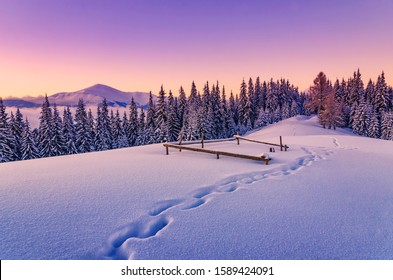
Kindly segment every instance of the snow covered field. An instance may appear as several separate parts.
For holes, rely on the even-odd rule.
[[[275,259],[393,259],[393,142],[356,136],[345,130],[326,130],[319,127],[316,118],[295,117],[249,134],[249,138],[278,143],[279,134],[290,148],[287,152],[269,153],[273,159],[268,166],[260,162],[221,156],[218,161],[213,155],[171,149],[168,157],[162,144],[101,152],[0,164],[0,259]],[[268,152],[269,146],[241,141],[239,146],[232,142],[206,144],[205,148],[257,155]]]

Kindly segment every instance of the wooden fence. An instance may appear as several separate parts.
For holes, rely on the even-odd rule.
[[[289,147],[282,143],[282,138],[280,135],[280,144],[271,143],[247,138],[239,135],[234,135],[234,138],[219,139],[213,140],[204,140],[203,134],[201,137],[201,140],[182,143],[183,137],[182,133],[178,144],[170,143],[164,143],[163,145],[166,149],[166,154],[169,155],[169,148],[179,149],[180,153],[183,150],[187,150],[204,153],[215,154],[218,160],[220,155],[238,158],[241,158],[255,160],[265,162],[267,166],[271,159],[268,155],[256,156],[247,155],[215,150],[205,149],[204,144],[208,143],[212,143],[237,140],[237,144],[239,145],[241,140],[267,145],[280,147],[281,151],[285,150],[286,152]],[[189,147],[189,145],[201,143],[202,148],[193,147]]]
[[[166,149],[166,154],[169,155],[169,148],[172,148],[179,149],[179,151],[184,150],[188,150],[198,152],[213,154],[215,154],[218,160],[220,155],[232,157],[248,159],[261,161],[266,163],[267,166],[268,164],[270,159],[264,156],[255,156],[240,154],[222,151],[219,151],[201,148],[192,147],[181,145],[176,144],[164,143],[163,145]]]
[[[286,152],[289,147],[286,145],[282,144],[282,136],[280,136],[280,144],[278,144],[266,142],[256,140],[243,137],[239,135],[234,135],[235,139],[236,137],[237,143],[239,146],[240,142],[239,140],[243,140],[256,143],[263,144],[267,145],[280,147],[280,149],[282,152],[284,148]]]

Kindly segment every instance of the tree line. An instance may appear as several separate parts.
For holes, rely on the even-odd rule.
[[[178,141],[180,133],[184,140],[215,139],[232,137],[236,132],[243,134],[253,129],[261,127],[301,114],[308,115],[317,114],[321,125],[325,128],[349,127],[357,134],[370,137],[393,140],[393,89],[386,84],[384,73],[378,76],[376,83],[370,80],[365,88],[359,70],[354,72],[353,77],[346,80],[331,82],[322,71],[318,74],[308,92],[299,93],[298,88],[285,79],[264,81],[249,79],[247,83],[243,78],[238,94],[230,93],[228,98],[224,86],[220,87],[218,82],[210,86],[208,82],[203,86],[202,91],[198,91],[193,81],[188,97],[183,88],[179,89],[178,96],[174,96],[170,90],[167,94],[162,85],[155,103],[151,91],[147,109],[139,108],[132,98],[126,112],[121,115],[119,110],[110,109],[105,98],[99,105],[95,115],[85,105],[84,101],[80,98],[74,116],[69,106],[65,107],[61,115],[56,104],[50,104],[47,95],[41,107],[38,128],[31,129],[28,119],[23,117],[19,109],[9,115],[0,97],[0,162],[5,162],[98,151],[165,142]]]
[[[306,96],[299,93],[297,88],[284,79],[265,81],[261,82],[258,76],[254,82],[251,77],[247,84],[243,78],[239,92],[236,96],[231,92],[228,99],[224,87],[220,87],[218,82],[210,86],[208,82],[204,85],[202,92],[198,91],[193,81],[188,97],[181,86],[175,98],[170,90],[167,94],[162,85],[157,98],[155,103],[151,91],[147,110],[137,108],[137,104],[131,100],[126,112],[121,115],[118,110],[109,109],[105,98],[97,107],[97,111],[94,116],[91,110],[86,108],[84,101],[80,98],[74,116],[69,106],[63,108],[62,117],[56,104],[50,104],[47,95],[42,105],[39,120],[39,128],[31,129],[28,119],[24,117],[18,108],[15,114],[11,112],[9,117],[0,97],[0,162],[5,162],[106,150],[178,140],[181,133],[184,140],[215,139],[231,137],[238,132],[242,134],[252,129],[264,126],[303,113]]]
[[[333,84],[322,71],[318,74],[306,97],[307,100],[305,105],[307,114],[318,114],[320,124],[326,128],[347,127],[351,128],[354,133],[364,136],[389,140],[393,140],[393,89],[386,84],[384,71],[379,75],[376,82],[369,80],[365,87],[359,69],[347,80],[342,79],[341,83],[338,79]]]

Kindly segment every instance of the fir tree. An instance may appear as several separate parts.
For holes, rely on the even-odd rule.
[[[120,117],[120,113],[119,110],[116,110],[116,114],[114,117],[113,130],[114,135],[113,139],[114,138],[116,142],[115,144],[117,148],[121,148],[128,147],[128,139],[127,139],[125,131],[123,127],[122,121]]]
[[[374,84],[371,79],[370,79],[365,90],[365,100],[371,104],[374,104],[375,100],[375,88]]]
[[[258,116],[258,118],[256,122],[256,127],[262,127],[267,126],[271,122],[269,114],[263,110],[260,110],[260,112]]]
[[[62,131],[62,122],[56,104],[54,104],[53,111],[52,119],[51,120],[51,124],[52,132],[51,151],[50,155],[53,156],[63,155],[66,154],[66,145],[64,137]]]
[[[38,142],[40,154],[40,157],[47,157],[51,156],[51,148],[53,147],[52,140],[53,139],[52,132],[51,119],[52,121],[52,112],[51,110],[49,101],[47,96],[45,96],[45,99],[42,105],[41,110],[40,121],[38,131]]]
[[[10,130],[12,137],[13,142],[12,145],[15,160],[19,160],[22,158],[21,147],[23,128],[24,130],[23,116],[20,111],[18,107],[15,115],[15,117],[11,111]]]
[[[74,154],[78,153],[78,151],[75,144],[75,139],[76,135],[73,120],[72,114],[68,105],[66,108],[64,108],[63,114],[62,131],[64,138],[66,150],[65,153],[68,154]]]
[[[111,141],[111,145],[112,149],[117,149],[118,147],[118,138],[119,132],[117,129],[117,125],[114,113],[112,109],[110,111],[110,119],[109,117],[110,123],[110,127]]]
[[[12,148],[13,138],[11,133],[9,129],[8,118],[6,111],[6,107],[4,106],[2,98],[0,96],[0,162],[8,162],[14,160],[14,154]]]
[[[212,138],[216,139],[223,138],[224,136],[224,119],[222,110],[221,105],[221,99],[219,85],[218,80],[211,94],[211,98],[210,105],[212,113],[212,121],[211,125],[212,131],[211,129]]]
[[[389,140],[393,140],[393,112],[384,112],[382,116],[381,129],[381,139]]]
[[[179,121],[176,113],[174,99],[171,91],[169,91],[168,100],[168,107],[167,130],[168,142],[172,142],[177,140],[179,135],[180,129]]]
[[[21,159],[23,160],[34,159],[39,157],[39,152],[35,142],[34,138],[30,129],[30,125],[28,120],[27,117],[24,123],[24,126],[22,134],[21,151]]]
[[[375,138],[380,138],[381,136],[381,126],[378,117],[378,115],[374,108],[372,106],[371,111],[371,115],[370,124],[367,131],[367,135],[370,137]]]
[[[91,137],[87,115],[84,102],[83,103],[83,99],[80,99],[77,106],[75,117],[75,130],[76,136],[75,141],[75,145],[79,153],[91,152],[91,149],[93,139]]]
[[[378,78],[375,88],[375,92],[374,105],[376,110],[380,117],[381,118],[383,112],[387,111],[387,110],[390,106],[390,98],[388,88],[386,84],[384,73],[383,71],[382,73]]]
[[[232,119],[234,123],[235,127],[239,125],[239,116],[237,103],[234,97],[233,92],[231,92],[229,100],[229,114]]]
[[[370,124],[369,105],[363,100],[362,99],[355,113],[352,126],[354,134],[355,133],[361,135],[367,136],[367,134],[368,128]]]
[[[298,104],[294,99],[291,104],[290,111],[290,117],[294,117],[294,116],[298,115]]]
[[[193,80],[191,87],[191,90],[190,95],[188,99],[188,105],[189,109],[193,111],[198,109],[198,99],[196,86]]]
[[[249,113],[250,107],[249,109],[250,104],[247,95],[247,87],[245,82],[243,78],[243,80],[241,84],[239,98],[239,124],[243,126],[246,126],[248,121],[249,121]]]
[[[312,113],[317,113],[320,117],[323,112],[325,108],[325,104],[329,94],[331,94],[332,90],[331,86],[326,76],[323,72],[320,72],[314,80],[313,82],[314,84],[310,89],[310,99],[307,106],[309,107]]]
[[[167,132],[168,134],[167,121],[167,108],[166,103],[165,92],[163,88],[163,86],[161,86],[157,102],[156,113],[156,132],[158,136],[158,140],[159,142],[163,142],[167,141],[168,137]]]
[[[145,114],[143,108],[141,108],[141,111],[139,116],[138,127],[138,132],[137,145],[143,145],[148,144],[149,140],[149,136],[148,131],[146,125],[145,118]]]
[[[257,106],[258,102],[257,95],[255,92],[254,86],[252,78],[250,78],[248,84],[248,106],[249,110],[248,114],[250,121],[251,126],[253,129],[256,120],[258,116],[257,115],[257,110],[258,110]]]
[[[271,112],[271,113],[275,112],[277,107],[278,107],[277,93],[278,91],[276,83],[271,79],[271,80],[268,85],[266,96],[266,103],[265,108],[266,106],[266,111]]]
[[[155,106],[153,102],[152,93],[150,92],[148,108],[146,116],[146,131],[147,137],[146,144],[150,144],[157,143],[158,141],[158,136],[156,132],[156,122],[155,117],[156,113]]]
[[[187,104],[187,100],[184,89],[181,86],[179,90],[178,106],[179,110],[178,111],[178,117],[180,125],[182,126],[184,122],[184,117],[186,110]]]
[[[336,127],[340,127],[343,126],[342,112],[342,108],[340,107],[340,103],[335,102],[335,94],[331,92],[327,98],[324,106],[324,110],[322,112],[320,116],[320,123],[322,124],[324,128],[328,128],[331,129],[331,128],[336,129]]]
[[[131,99],[130,108],[130,115],[128,127],[127,136],[128,142],[130,146],[135,146],[137,141],[138,135],[138,116],[137,107],[135,102],[133,98]]]
[[[97,150],[95,144],[96,134],[95,130],[96,126],[95,122],[94,117],[90,108],[87,114],[87,130],[86,135],[87,133],[87,139],[89,139],[90,145],[90,151],[94,151]]]
[[[97,113],[97,127],[96,131],[97,143],[97,149],[101,151],[107,150],[112,148],[111,130],[110,123],[109,113],[106,98],[104,98],[102,102],[102,104],[101,108],[98,108]]]

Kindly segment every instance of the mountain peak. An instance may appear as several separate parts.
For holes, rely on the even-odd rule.
[[[110,86],[102,84],[96,84],[89,87],[73,92],[62,92],[54,94],[49,96],[49,103],[55,103],[61,106],[76,106],[80,98],[84,100],[85,104],[90,105],[97,105],[101,103],[105,97],[109,106],[120,107],[126,107],[130,102],[133,97],[138,107],[146,107],[149,100],[149,93],[141,92],[124,92]],[[35,98],[30,98],[28,101],[38,105],[38,106],[42,104],[42,97],[37,97]],[[20,108],[26,107],[23,102],[14,103],[15,104],[20,105]],[[31,103],[27,105],[31,107]]]

